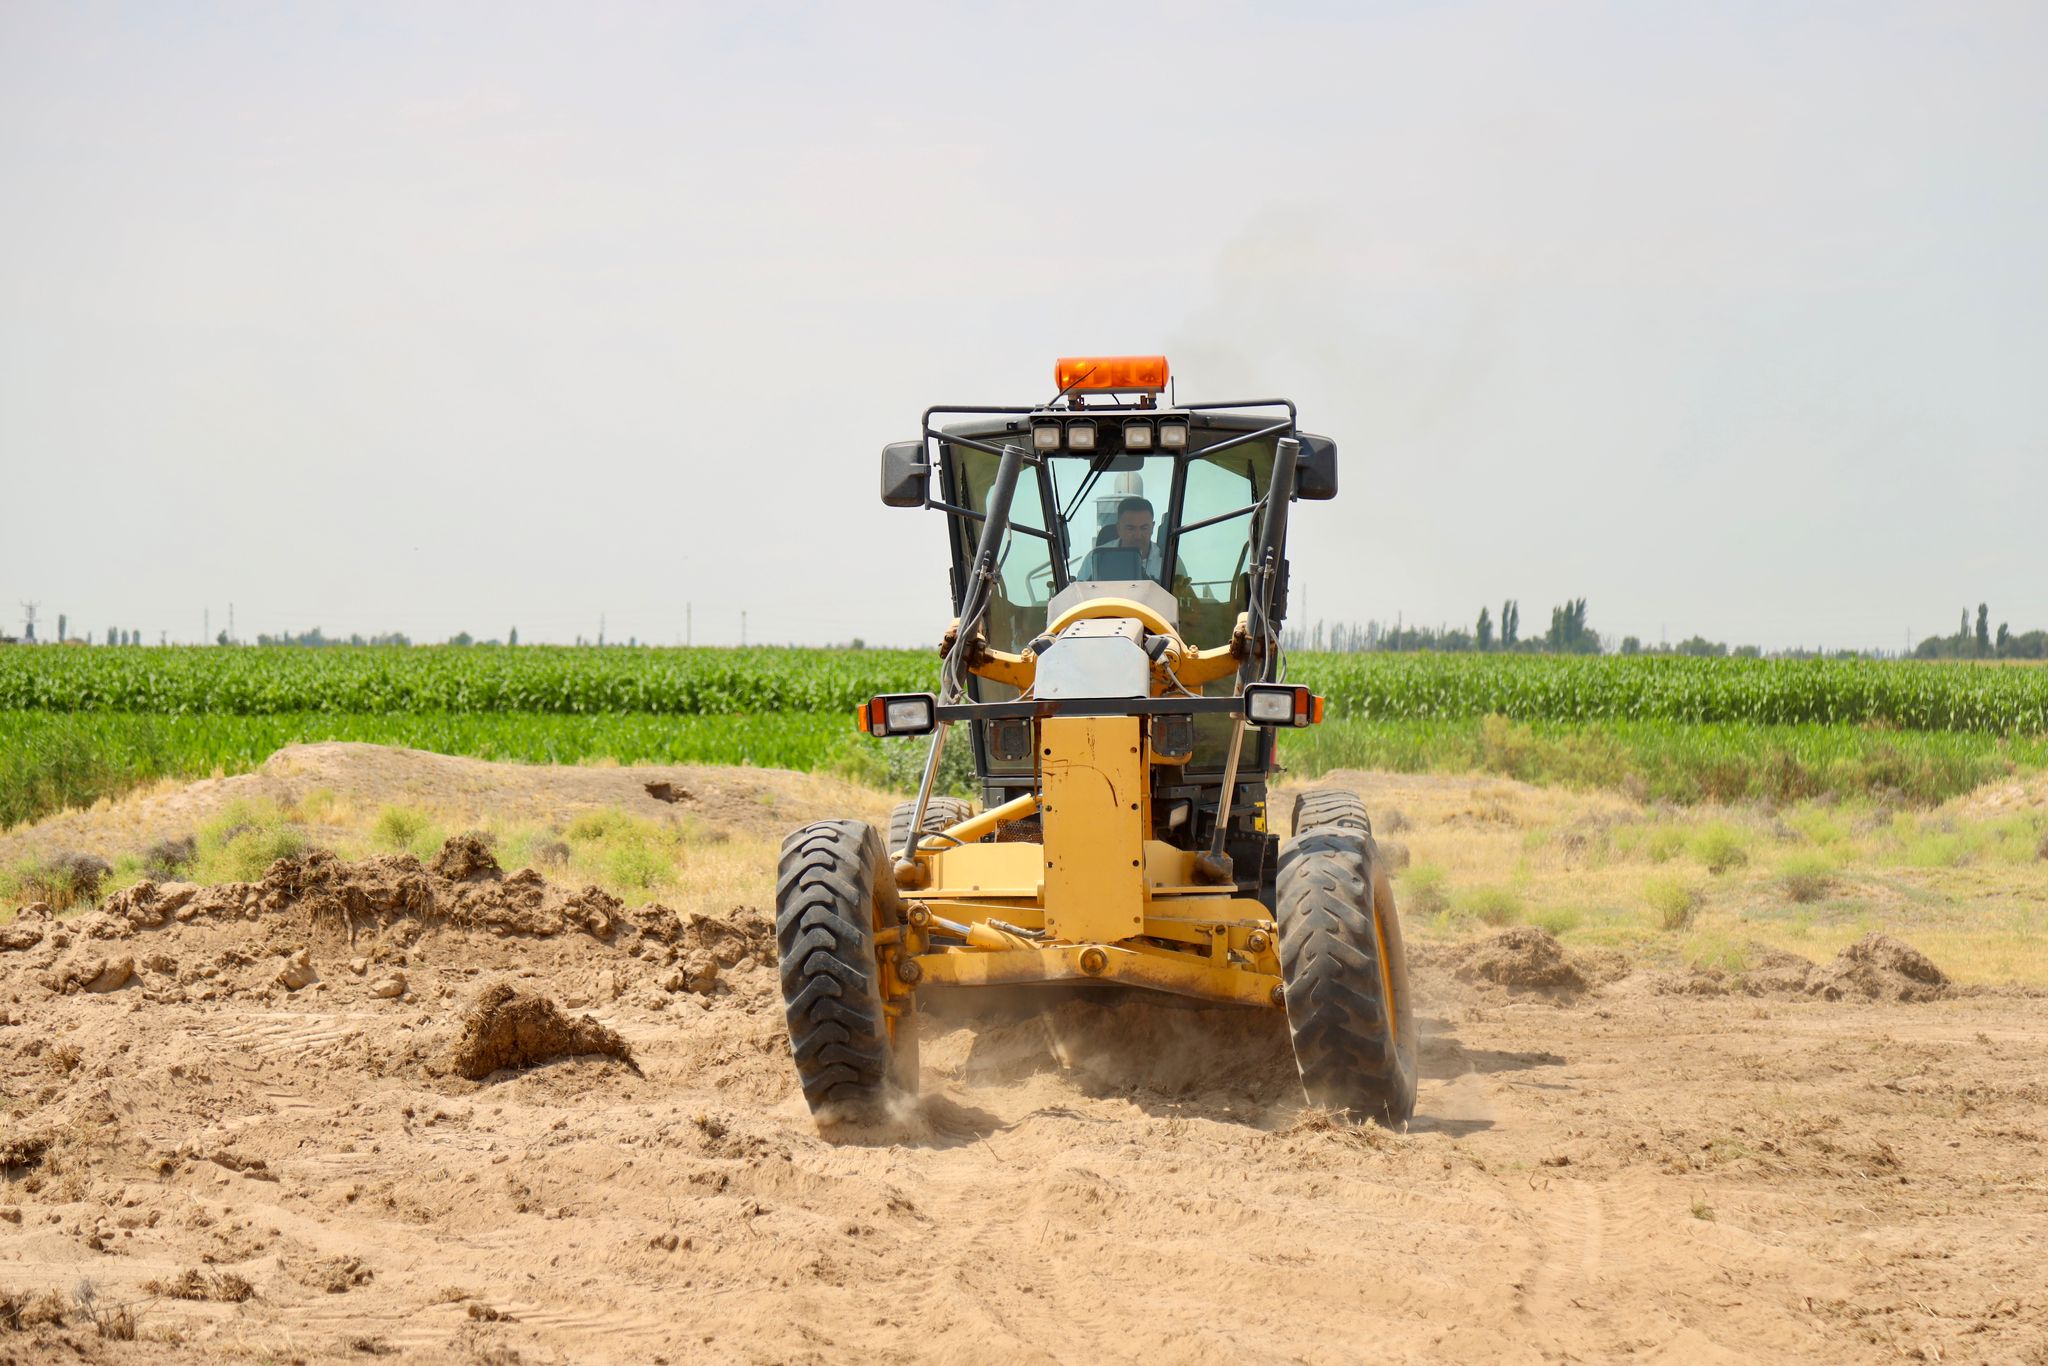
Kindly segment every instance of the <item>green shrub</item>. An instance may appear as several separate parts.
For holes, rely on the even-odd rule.
[[[1836,871],[1833,863],[1821,855],[1793,855],[1779,866],[1778,877],[1787,895],[1795,902],[1807,903],[1819,900],[1827,894],[1834,882]]]
[[[1972,840],[1960,832],[1937,830],[1920,834],[1908,840],[1902,854],[1904,862],[1911,866],[1925,868],[1943,868],[1958,867],[1970,861],[1975,851]]]
[[[400,851],[410,849],[418,838],[427,830],[431,822],[426,813],[410,807],[388,806],[381,809],[372,827],[371,836],[374,842],[382,847]]]
[[[1687,845],[1687,836],[1682,829],[1672,826],[1654,828],[1645,844],[1645,851],[1652,862],[1661,864],[1677,856]]]
[[[1705,898],[1699,889],[1676,876],[1653,877],[1644,885],[1644,899],[1656,914],[1659,927],[1667,931],[1683,930],[1692,923]]]
[[[1724,972],[1737,974],[1747,971],[1749,964],[1748,946],[1725,935],[1717,934],[1695,934],[1687,942],[1683,951],[1684,959],[1693,967],[1718,969]]]
[[[1725,822],[1716,822],[1705,827],[1695,834],[1691,842],[1692,855],[1711,873],[1718,875],[1747,864],[1750,858],[1742,833]]]
[[[296,856],[306,850],[307,842],[300,832],[283,825],[271,825],[238,832],[201,862],[207,873],[206,881],[259,881],[275,860]]]
[[[1517,922],[1521,917],[1523,909],[1522,897],[1511,888],[1494,886],[1474,888],[1453,898],[1452,909],[1457,915],[1474,919],[1491,926],[1505,926]]]
[[[10,902],[43,902],[58,912],[96,903],[106,881],[113,870],[106,861],[89,854],[64,853],[45,859],[30,859],[22,861],[0,876],[0,897]]]
[[[1526,918],[1528,923],[1544,930],[1554,936],[1562,936],[1583,924],[1583,917],[1578,910],[1568,907],[1547,907],[1529,913]]]
[[[588,842],[601,842],[641,834],[639,820],[623,810],[613,807],[602,807],[583,812],[572,819],[565,832],[571,841]]]
[[[674,881],[675,866],[669,854],[654,844],[638,840],[629,840],[607,849],[603,857],[602,866],[606,879],[617,888],[645,891],[667,886]]]
[[[1442,868],[1428,864],[1416,864],[1400,875],[1396,900],[1402,912],[1420,917],[1434,916],[1444,911],[1448,905],[1447,876]]]

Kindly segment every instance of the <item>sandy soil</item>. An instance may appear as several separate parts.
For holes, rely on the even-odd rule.
[[[75,920],[26,916],[0,929],[0,1165],[0,1359],[604,1361],[952,1361],[1767,1360],[2048,1362],[2048,1080],[2042,998],[2019,991],[1919,989],[1890,959],[1858,969],[1773,962],[1744,980],[1655,971],[1614,954],[1571,959],[1527,927],[1478,944],[1428,947],[1418,968],[1426,1075],[1411,1131],[1347,1130],[1302,1107],[1275,1017],[1053,1000],[925,1024],[923,1097],[885,1128],[819,1134],[795,1094],[761,914],[686,916],[498,871],[459,848],[433,872],[408,859],[295,861],[254,886],[136,889]],[[532,1004],[492,1050],[580,1037],[631,1059],[585,1055],[464,1079],[481,1020],[516,999]],[[134,1315],[138,1341],[104,1342],[78,1301]]]

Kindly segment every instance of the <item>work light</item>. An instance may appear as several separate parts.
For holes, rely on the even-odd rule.
[[[1143,422],[1126,422],[1123,428],[1124,445],[1127,450],[1147,450],[1153,446],[1153,430],[1150,424]]]
[[[1031,431],[1033,448],[1039,451],[1050,451],[1058,449],[1061,438],[1060,426],[1055,421],[1033,424]]]
[[[1159,443],[1164,449],[1177,450],[1185,449],[1188,443],[1188,425],[1183,422],[1163,422],[1159,428]]]
[[[1067,446],[1071,450],[1081,452],[1092,452],[1096,447],[1096,431],[1094,423],[1086,421],[1068,423],[1066,429]]]
[[[913,694],[876,696],[856,712],[857,725],[863,733],[883,737],[927,734],[936,727],[936,698],[930,693]]]
[[[1251,684],[1244,689],[1246,720],[1255,725],[1274,727],[1302,727],[1319,723],[1323,718],[1324,699],[1311,693],[1306,687],[1276,684]]]

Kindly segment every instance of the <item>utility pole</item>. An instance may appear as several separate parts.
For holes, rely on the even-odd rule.
[[[227,633],[230,645],[237,643],[234,618],[234,605],[231,600],[229,605]]]
[[[597,637],[597,646],[602,647],[605,642],[605,637],[606,621],[605,614],[601,613],[600,618],[600,625]]]

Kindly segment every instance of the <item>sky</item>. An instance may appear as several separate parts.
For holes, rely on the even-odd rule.
[[[110,626],[191,641],[204,630],[357,632],[628,640],[763,643],[931,643],[949,617],[941,514],[881,507],[878,456],[934,402],[1042,402],[1060,354],[1166,352],[1182,399],[1285,395],[1341,449],[1342,496],[1296,509],[1296,618],[1441,624],[1516,597],[1527,633],[1570,597],[1608,637],[1895,649],[1989,602],[1993,625],[2048,626],[2048,8],[2036,3],[1004,5],[6,4],[0,6],[0,627],[18,635],[23,600],[98,637]]]

